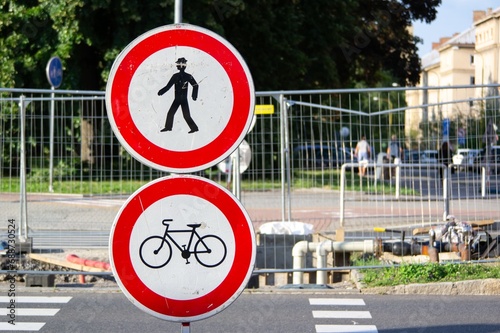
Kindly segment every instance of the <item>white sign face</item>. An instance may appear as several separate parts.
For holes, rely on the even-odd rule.
[[[238,148],[240,165],[239,163],[239,172],[241,173],[245,172],[248,168],[250,164],[251,160],[251,149],[247,141],[243,140]],[[221,162],[217,165],[219,170],[225,173],[229,173],[232,172],[232,166],[237,155],[235,150],[228,158]]]
[[[248,215],[239,201],[226,189],[212,181],[197,176],[173,176],[158,179],[142,187],[127,200],[116,217],[110,236],[110,260],[114,275],[122,291],[140,309],[159,318],[172,321],[187,322],[203,319],[221,311],[231,304],[243,290],[248,282],[254,267],[256,247],[253,227]]]
[[[231,114],[228,110],[232,110],[234,97],[230,89],[231,83],[223,67],[209,55],[203,51],[189,47],[177,47],[160,50],[146,59],[137,69],[132,79],[129,97],[129,105],[132,112],[132,119],[141,133],[150,141],[160,146],[173,151],[182,152],[199,149],[214,141],[223,131],[228,124]],[[162,132],[164,128],[168,112],[175,99],[174,86],[162,96],[158,96],[158,89],[166,86],[172,76],[178,73],[175,61],[182,55],[187,61],[185,73],[189,72],[198,84],[198,95],[195,101],[188,97],[187,105],[198,129],[196,135],[189,133],[191,129],[182,116],[182,103],[176,113],[171,130]],[[181,89],[187,89],[189,96],[191,86],[186,82],[186,86]],[[222,96],[222,98],[213,98],[216,96]]]
[[[138,278],[154,292],[160,296],[182,300],[190,299],[195,295],[201,297],[217,288],[228,275],[235,257],[235,240],[231,226],[222,212],[209,202],[196,196],[188,195],[173,195],[157,201],[150,206],[140,215],[133,228],[129,250],[134,269],[137,273]],[[169,237],[167,239],[171,246],[168,254],[170,258],[167,264],[163,265],[167,259],[161,251],[158,255],[154,255],[154,250],[161,246],[161,238],[155,238],[145,241],[152,236],[158,235],[163,236],[167,227],[161,222],[159,217],[168,217]],[[193,252],[188,259],[183,258],[181,250],[184,244],[189,251],[202,250],[203,244],[196,248],[198,234],[201,239],[210,241],[211,254],[199,254],[198,258]],[[194,231],[195,238],[190,244],[189,239],[194,230],[186,224],[197,223],[202,224]],[[217,236],[212,238],[207,238],[208,235]]]
[[[127,46],[117,58],[111,70],[106,91],[106,101],[109,119],[116,136],[129,153],[145,164],[158,169],[177,173],[199,171],[214,165],[229,155],[241,142],[251,126],[254,109],[254,88],[250,73],[240,54],[224,39],[208,30],[185,24],[177,24],[157,28],[142,35]]]

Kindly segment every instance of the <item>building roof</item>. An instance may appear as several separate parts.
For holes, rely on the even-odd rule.
[[[466,30],[456,35],[439,47],[441,48],[450,45],[474,45],[475,43],[475,26],[473,25]]]
[[[421,60],[422,64],[422,68],[425,69],[433,66],[440,63],[440,55],[438,50],[451,46],[464,45],[475,45],[475,26],[473,25],[466,30],[454,36],[442,44],[440,45],[438,49],[434,49],[430,52],[424,55]]]
[[[422,70],[423,69],[427,69],[425,68],[431,67],[435,65],[440,63],[440,58],[439,53],[440,52],[435,49],[432,50],[432,51],[424,55],[421,59]]]

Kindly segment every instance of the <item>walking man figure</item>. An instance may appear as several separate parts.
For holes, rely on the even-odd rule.
[[[167,85],[158,91],[158,95],[161,96],[173,86],[175,85],[175,97],[170,108],[167,113],[165,125],[161,132],[171,131],[173,126],[174,116],[180,106],[181,107],[183,116],[190,129],[189,133],[193,133],[198,131],[198,127],[191,117],[188,102],[188,82],[193,87],[192,98],[195,102],[198,95],[198,85],[193,76],[185,72],[185,69],[187,65],[187,60],[182,57],[176,61],[178,73],[173,74]]]

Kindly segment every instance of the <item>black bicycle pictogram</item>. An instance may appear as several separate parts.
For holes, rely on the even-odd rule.
[[[145,265],[151,268],[156,269],[161,268],[168,264],[172,256],[172,247],[171,242],[181,252],[181,256],[186,260],[186,264],[190,264],[189,259],[193,253],[198,262],[205,267],[215,267],[221,264],[225,259],[227,252],[226,245],[220,237],[213,235],[200,236],[196,230],[202,224],[186,224],[191,229],[173,230],[169,230],[169,222],[174,221],[171,219],[165,219],[161,222],[166,228],[163,236],[151,236],[145,239],[140,246],[139,251],[140,258]],[[170,234],[174,233],[190,233],[188,244],[180,246]],[[191,250],[194,241],[194,250]]]

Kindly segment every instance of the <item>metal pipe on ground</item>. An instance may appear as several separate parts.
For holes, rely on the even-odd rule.
[[[317,268],[319,269],[317,272],[317,284],[325,284],[326,280],[327,272],[321,268],[326,268],[326,257],[328,252],[338,253],[339,252],[352,252],[375,253],[375,242],[372,240],[366,240],[364,241],[355,241],[349,242],[345,241],[341,242],[335,241],[313,242],[303,241],[296,243],[292,250],[293,264],[294,270],[305,268],[305,257],[306,253],[315,251],[317,255]],[[297,271],[293,271],[293,284],[303,284],[303,272]]]
[[[322,270],[319,268],[326,268],[327,254],[332,251],[334,254],[338,252],[353,252],[374,253],[375,246],[375,242],[372,240],[365,240],[363,241],[344,242],[332,241],[326,241],[322,242],[318,245],[316,249],[317,259],[317,266],[320,270],[317,271],[317,284],[321,285],[327,283],[327,270]]]

